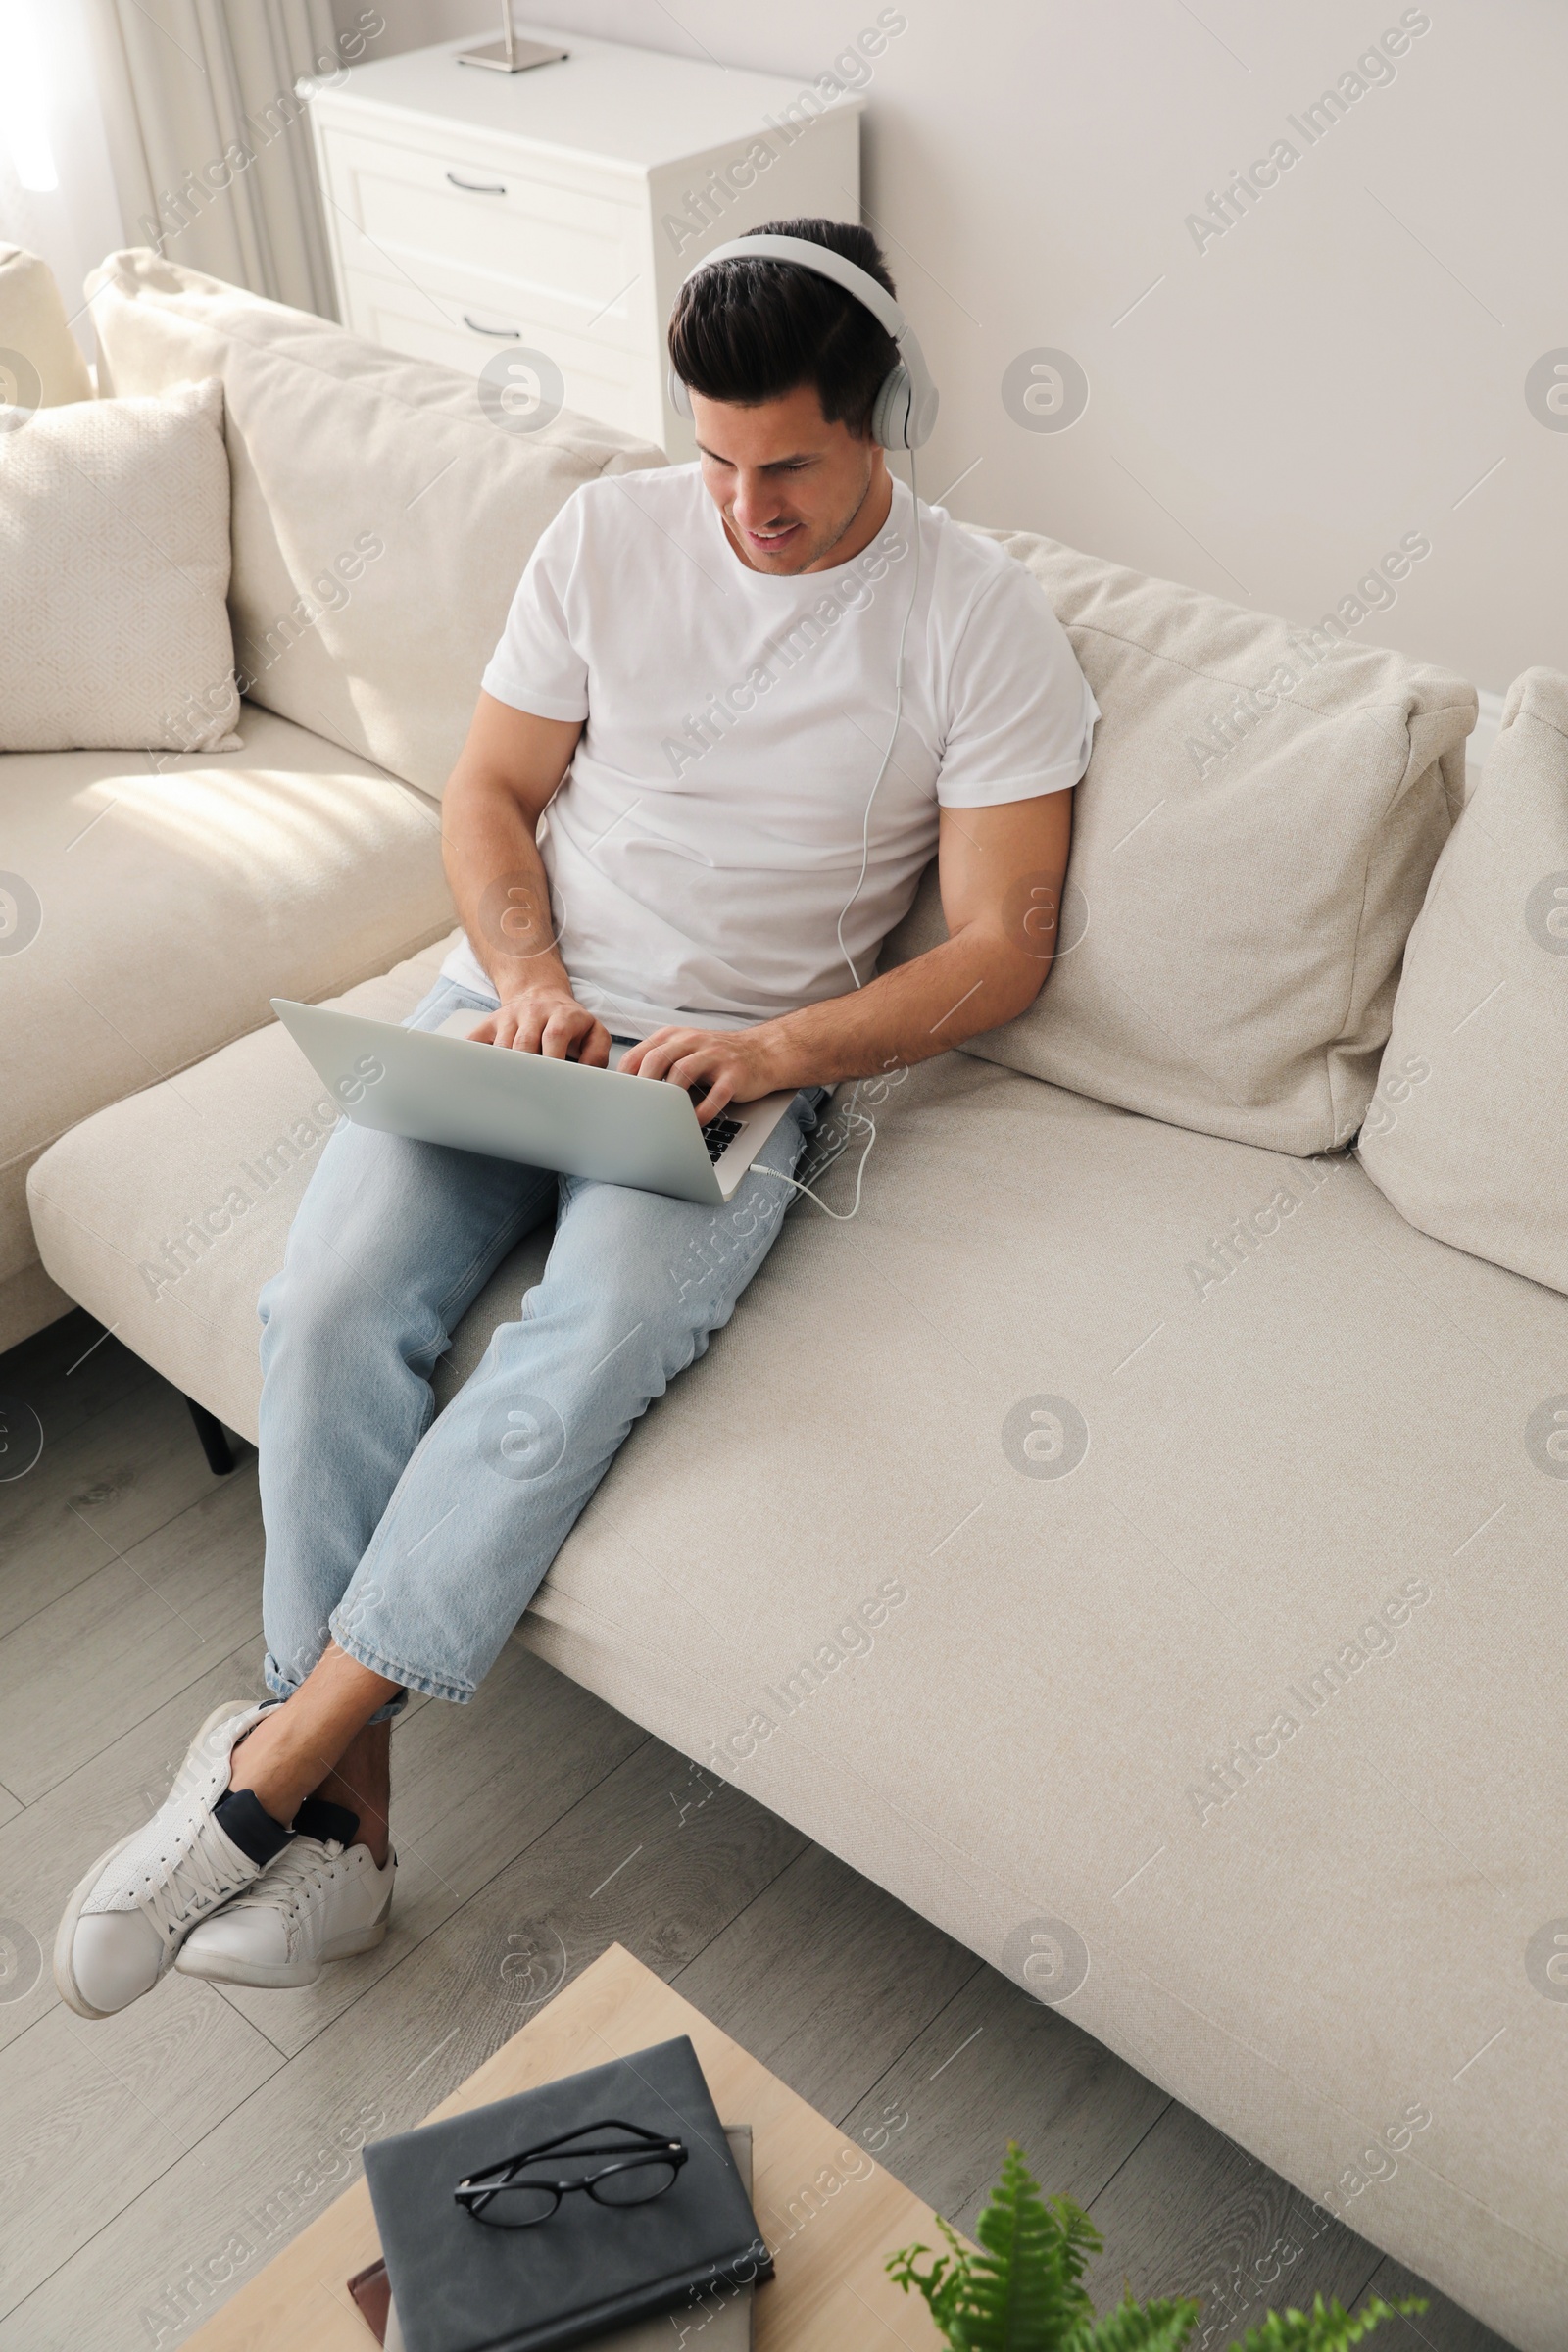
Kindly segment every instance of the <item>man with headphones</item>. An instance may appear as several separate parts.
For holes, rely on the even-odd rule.
[[[696,426],[697,464],[595,480],[575,492],[540,538],[518,587],[443,809],[447,867],[466,937],[408,1025],[431,1029],[465,1006],[499,1047],[607,1064],[700,1091],[700,1116],[786,1088],[796,1099],[722,1211],[340,1124],[310,1180],[280,1274],[263,1292],[266,1702],[221,1706],[202,1728],[160,1813],[90,1870],[66,1910],[55,1954],[61,1992],[83,2016],[111,2015],[178,1968],[228,1983],[295,1986],[384,1936],[396,1868],[388,1833],[390,1723],[410,1691],[470,1699],[632,1425],[723,1325],[777,1234],[827,1089],[915,1062],[1020,1014],[1041,988],[1097,707],[1062,630],[1027,570],[913,495],[914,456],[934,427],[938,396],[873,237],[858,225],[799,220],[721,245],[687,276],[670,321],[671,399]],[[519,1237],[555,1216],[545,1273],[438,1419],[428,1378],[459,1318]],[[875,961],[935,851],[949,939],[880,977]],[[889,471],[887,452],[908,454],[911,488]]]

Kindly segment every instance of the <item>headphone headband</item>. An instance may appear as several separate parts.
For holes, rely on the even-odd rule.
[[[773,260],[802,266],[832,280],[868,310],[895,342],[901,342],[910,329],[902,308],[880,283],[858,266],[834,250],[809,240],[782,235],[743,236],[720,245],[697,262],[682,280],[683,285],[711,266],[730,260]]]
[[[709,267],[730,260],[771,260],[802,267],[831,280],[867,310],[897,345],[901,357],[878,389],[872,412],[871,433],[883,448],[919,448],[931,436],[940,401],[917,339],[897,300],[869,273],[833,249],[803,238],[760,233],[724,242],[696,263],[682,280],[682,288]],[[692,416],[688,390],[671,368],[668,377],[669,398],[678,415]]]

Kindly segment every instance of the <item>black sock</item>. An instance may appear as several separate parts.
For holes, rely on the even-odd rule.
[[[230,1789],[214,1806],[214,1818],[233,1843],[249,1858],[264,1869],[290,1840],[293,1832],[268,1814],[253,1791]]]
[[[294,1832],[323,1842],[334,1839],[346,1848],[354,1842],[359,1825],[359,1816],[349,1809],[313,1795],[301,1804],[293,1825]]]

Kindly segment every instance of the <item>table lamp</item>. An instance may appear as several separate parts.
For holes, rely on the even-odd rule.
[[[500,41],[457,53],[457,63],[512,74],[565,59],[568,53],[562,49],[517,37],[514,29],[512,0],[502,0],[502,37]]]

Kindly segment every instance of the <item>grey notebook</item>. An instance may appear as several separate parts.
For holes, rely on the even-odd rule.
[[[755,2286],[748,2284],[714,2292],[699,2312],[667,2313],[599,2336],[581,2348],[581,2352],[674,2352],[674,2347],[685,2347],[687,2352],[752,2352]],[[725,2136],[748,2196],[752,2193],[753,2168],[752,2127],[746,2125],[725,2127]],[[407,2352],[394,2306],[389,2308],[383,2352]]]
[[[770,2275],[772,2266],[689,2036],[678,2036],[500,2100],[367,2144],[364,2160],[388,2278],[408,2352],[562,2352],[650,2318],[707,2309],[727,2290]],[[583,2194],[562,2193],[543,2225],[490,2227],[453,2191],[532,2147],[542,2153],[594,2131],[644,2133],[653,2144],[678,2140],[678,2160],[653,2198],[614,2204]],[[519,2182],[479,2193],[500,2199],[521,2193]]]

